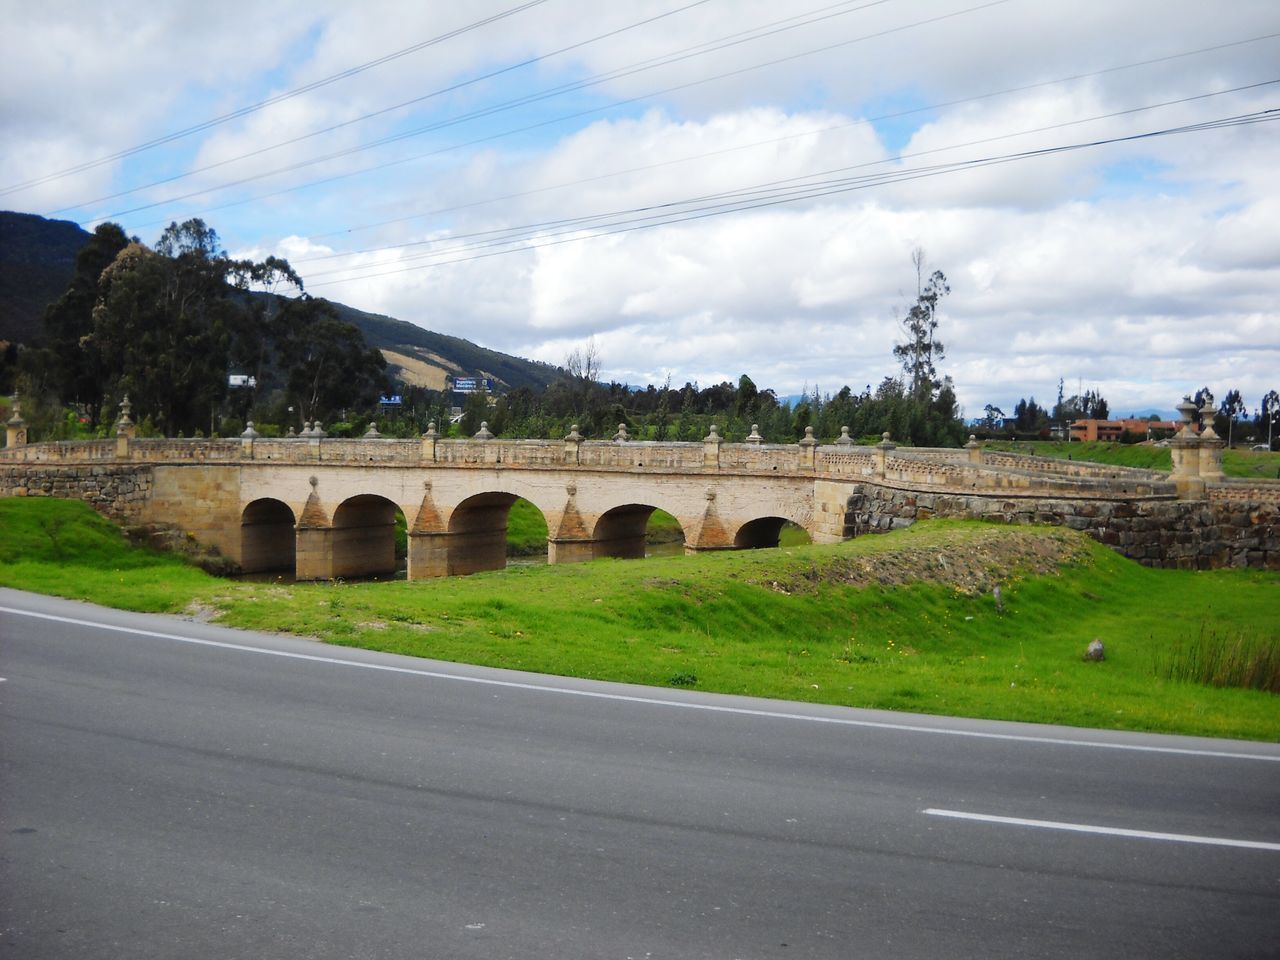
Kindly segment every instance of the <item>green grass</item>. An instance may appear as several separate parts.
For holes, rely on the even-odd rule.
[[[507,539],[509,556],[533,556],[547,553],[548,527],[544,517],[539,509],[527,500],[518,499],[513,503],[508,516]]]
[[[919,523],[909,530],[839,544],[555,566],[536,566],[429,582],[273,585],[221,581],[167,558],[130,547],[85,505],[35,498],[0,501],[0,584],[141,610],[213,612],[225,625],[311,636],[328,642],[413,655],[548,673],[794,700],[967,716],[1280,741],[1280,699],[1264,690],[1217,686],[1204,672],[1168,670],[1180,651],[1199,643],[1201,661],[1213,645],[1243,636],[1274,657],[1280,646],[1280,574],[1255,571],[1163,571],[1144,568],[1061,528],[1007,527],[956,521]],[[1106,643],[1106,661],[1084,662],[1083,649],[1096,636]],[[1005,612],[996,611],[989,587],[1001,583]]]
[[[146,612],[173,612],[220,581],[174,556],[131,546],[119,528],[82,503],[42,498],[0,499],[0,585]]]
[[[1124,444],[1112,442],[1018,441],[988,441],[986,448],[1030,455],[1087,461],[1111,465],[1166,471],[1172,470],[1170,449],[1140,444]],[[1228,476],[1252,478],[1280,478],[1280,453],[1259,452],[1237,449],[1223,450],[1223,471]]]

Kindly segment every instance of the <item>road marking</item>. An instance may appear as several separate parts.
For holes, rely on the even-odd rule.
[[[1002,741],[1216,758],[1280,762],[1280,754],[1276,755],[1110,742],[1092,740],[999,733],[880,721],[810,715],[569,688],[545,684],[461,675],[423,669],[357,661],[343,658],[283,651],[109,624],[0,606],[0,612],[37,619],[181,643],[273,657],[434,679],[600,700],[684,709],[705,712],[845,726]]]
[[[921,812],[927,815],[973,821],[1123,837],[1276,851],[1280,851],[1280,843],[1158,832],[1053,821],[991,815],[952,810],[929,808]]]

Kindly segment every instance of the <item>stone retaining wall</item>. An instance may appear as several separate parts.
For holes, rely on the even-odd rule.
[[[120,522],[136,522],[141,519],[153,488],[153,467],[149,464],[90,464],[27,463],[11,465],[0,463],[0,496],[17,497],[52,497],[85,501],[102,513]]]
[[[1095,500],[989,496],[959,493],[924,493],[860,483],[847,501],[844,536],[883,532],[929,517],[983,518],[1012,523],[1048,523],[1077,529],[1146,566],[1188,569],[1247,567],[1280,570],[1280,507],[1263,497],[1252,499],[1167,500],[1162,499]]]

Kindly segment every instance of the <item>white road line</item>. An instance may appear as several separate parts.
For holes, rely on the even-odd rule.
[[[372,671],[419,676],[426,678],[576,697],[753,717],[991,740],[1216,758],[1280,762],[1280,755],[1276,755],[1110,742],[1068,738],[999,733],[879,721],[809,715],[568,688],[545,684],[468,676],[421,669],[358,661],[335,657],[289,652],[115,625],[0,606],[0,612],[37,619],[187,644],[280,658],[312,662]]]
[[[999,824],[1143,839],[1276,851],[1280,851],[1280,843],[1158,832],[1082,824],[991,815],[944,809],[930,808],[922,811],[926,815]]]

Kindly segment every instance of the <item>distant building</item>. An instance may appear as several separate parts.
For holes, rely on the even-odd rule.
[[[1125,433],[1129,433],[1151,439],[1154,431],[1175,433],[1182,425],[1172,421],[1161,421],[1141,419],[1104,420],[1092,419],[1081,419],[1073,422],[1070,426],[1070,441],[1119,441]]]

